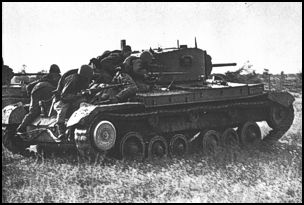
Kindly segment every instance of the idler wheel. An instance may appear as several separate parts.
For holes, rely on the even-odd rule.
[[[288,119],[290,115],[293,115],[294,113],[293,107],[292,105],[288,108],[279,105],[275,105],[275,106],[270,107],[269,118],[267,121],[268,125],[272,128],[274,129],[278,129],[283,125],[285,124],[286,119]]]
[[[179,157],[187,155],[188,151],[188,147],[189,147],[188,141],[184,135],[182,134],[176,134],[178,135],[174,135],[170,141],[170,143],[169,148],[171,157]]]
[[[128,132],[122,139],[120,146],[120,151],[122,155],[122,158],[127,160],[131,159],[132,160],[143,160],[145,156],[145,144],[143,140],[143,138],[140,133],[134,132]]]
[[[249,122],[251,121],[247,122],[238,128],[237,132],[238,132],[239,137],[241,145],[245,147],[249,147],[260,142],[261,140],[261,131],[259,127],[256,122]]]
[[[204,134],[202,142],[203,152],[206,155],[210,155],[215,154],[218,146],[218,141],[219,143],[220,136],[218,132],[214,130],[209,130]]]
[[[116,130],[114,126],[110,121],[97,119],[87,128],[75,128],[74,133],[76,147],[81,156],[85,158],[86,159],[92,160],[96,160],[105,156],[106,152],[114,146],[116,139]]]
[[[221,138],[221,143],[223,147],[230,147],[239,146],[239,137],[236,131],[232,128],[229,128],[227,129],[222,133]]]
[[[166,140],[161,136],[154,136],[150,141],[148,145],[148,157],[151,161],[152,160],[156,158],[162,158],[167,156],[168,152],[168,146]]]

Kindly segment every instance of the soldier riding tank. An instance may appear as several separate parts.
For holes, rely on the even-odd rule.
[[[294,117],[293,103],[294,99],[292,95],[286,92],[264,91],[264,84],[244,84],[208,79],[213,67],[226,66],[232,66],[236,64],[212,64],[210,55],[204,50],[197,48],[196,43],[194,48],[189,48],[184,44],[176,48],[160,49],[150,49],[154,56],[151,72],[159,77],[150,92],[139,93],[127,102],[114,104],[103,104],[99,102],[93,104],[83,103],[78,110],[72,111],[67,120],[67,130],[68,140],[58,142],[56,138],[58,134],[55,129],[56,115],[42,116],[36,119],[28,129],[27,135],[21,136],[15,135],[15,129],[21,121],[24,109],[21,105],[9,110],[9,105],[2,110],[2,126],[5,131],[4,139],[7,141],[6,145],[10,150],[23,152],[28,145],[39,145],[45,149],[64,146],[76,147],[80,154],[85,157],[92,157],[119,152],[120,157],[125,159],[130,158],[140,159],[169,156],[182,156],[188,153],[193,146],[206,153],[214,152],[217,146],[227,146],[231,144],[239,144],[244,147],[248,147],[260,142],[264,144],[272,144],[282,137],[292,124]],[[266,121],[272,129],[268,135],[262,138],[260,129],[256,122]]]

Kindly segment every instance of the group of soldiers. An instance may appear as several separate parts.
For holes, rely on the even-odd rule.
[[[126,45],[122,50],[106,51],[101,55],[96,58],[92,58],[88,65],[83,65],[78,69],[71,70],[67,72],[61,77],[59,67],[55,64],[50,66],[49,73],[38,80],[31,83],[27,86],[27,91],[31,98],[29,112],[24,118],[17,130],[17,132],[21,133],[26,131],[26,127],[41,113],[39,102],[46,101],[50,99],[55,98],[54,108],[57,112],[57,121],[56,125],[59,134],[58,139],[61,140],[65,138],[65,120],[69,109],[77,110],[82,102],[88,102],[88,99],[93,99],[110,103],[115,103],[124,102],[136,95],[137,92],[144,92],[150,90],[150,83],[149,66],[152,62],[153,56],[150,51],[143,51],[139,57],[131,56],[132,51],[130,46]],[[92,93],[84,92],[94,86],[103,85],[108,84],[120,85],[112,89],[106,89],[94,94],[94,96],[88,96]]]

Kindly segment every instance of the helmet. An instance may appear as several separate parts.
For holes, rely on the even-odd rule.
[[[149,64],[152,63],[153,55],[148,51],[143,51],[140,55],[140,59],[144,62]]]
[[[88,65],[82,65],[80,69],[78,70],[78,74],[83,77],[88,78],[86,79],[91,80],[93,76],[93,69]]]
[[[123,51],[125,52],[130,51],[128,52],[132,52],[131,46],[127,45],[125,47],[124,45]]]
[[[53,63],[50,67],[49,73],[61,73],[60,68],[59,69],[58,65],[54,64]]]
[[[99,60],[97,58],[94,58],[90,59],[90,60],[89,64],[94,63],[92,64],[98,65],[99,64]]]

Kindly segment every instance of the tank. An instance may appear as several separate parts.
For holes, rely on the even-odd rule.
[[[67,128],[66,133],[68,137],[65,141],[57,141],[58,134],[55,128],[56,114],[47,108],[44,116],[40,116],[27,128],[28,132],[24,135],[15,135],[15,129],[22,120],[27,111],[22,105],[8,105],[2,111],[2,127],[4,131],[5,146],[14,152],[25,153],[26,148],[31,145],[37,145],[44,150],[49,150],[71,148],[75,149],[85,158],[112,156],[122,159],[138,160],[159,158],[168,156],[175,157],[182,157],[193,152],[202,152],[206,154],[213,154],[220,146],[224,148],[238,146],[245,148],[260,146],[271,145],[281,138],[292,124],[294,117],[293,103],[294,99],[292,95],[287,92],[265,91],[263,84],[244,84],[228,82],[221,78],[215,78],[211,75],[213,67],[230,66],[235,66],[235,63],[229,63],[213,64],[211,57],[206,51],[198,48],[195,42],[195,47],[189,47],[185,45],[164,49],[150,49],[154,57],[151,67],[151,76],[156,76],[157,80],[153,83],[149,92],[137,93],[136,96],[123,103],[105,104],[101,102],[81,104],[80,108],[71,112],[66,121]],[[256,122],[266,121],[271,129],[270,133],[262,138],[260,128]],[[139,55],[137,51],[131,55]]]
[[[10,74],[5,73],[5,72],[6,71],[2,71],[2,110],[5,106],[16,103],[28,104],[30,101],[30,99],[26,91],[26,83],[30,83],[32,81],[30,77],[31,76],[37,76],[46,75],[43,73],[13,73],[12,70]],[[20,79],[19,79],[19,83],[12,83],[12,79],[14,79],[15,78],[22,78]],[[11,69],[7,66],[3,64],[3,67],[8,67],[6,68]]]

